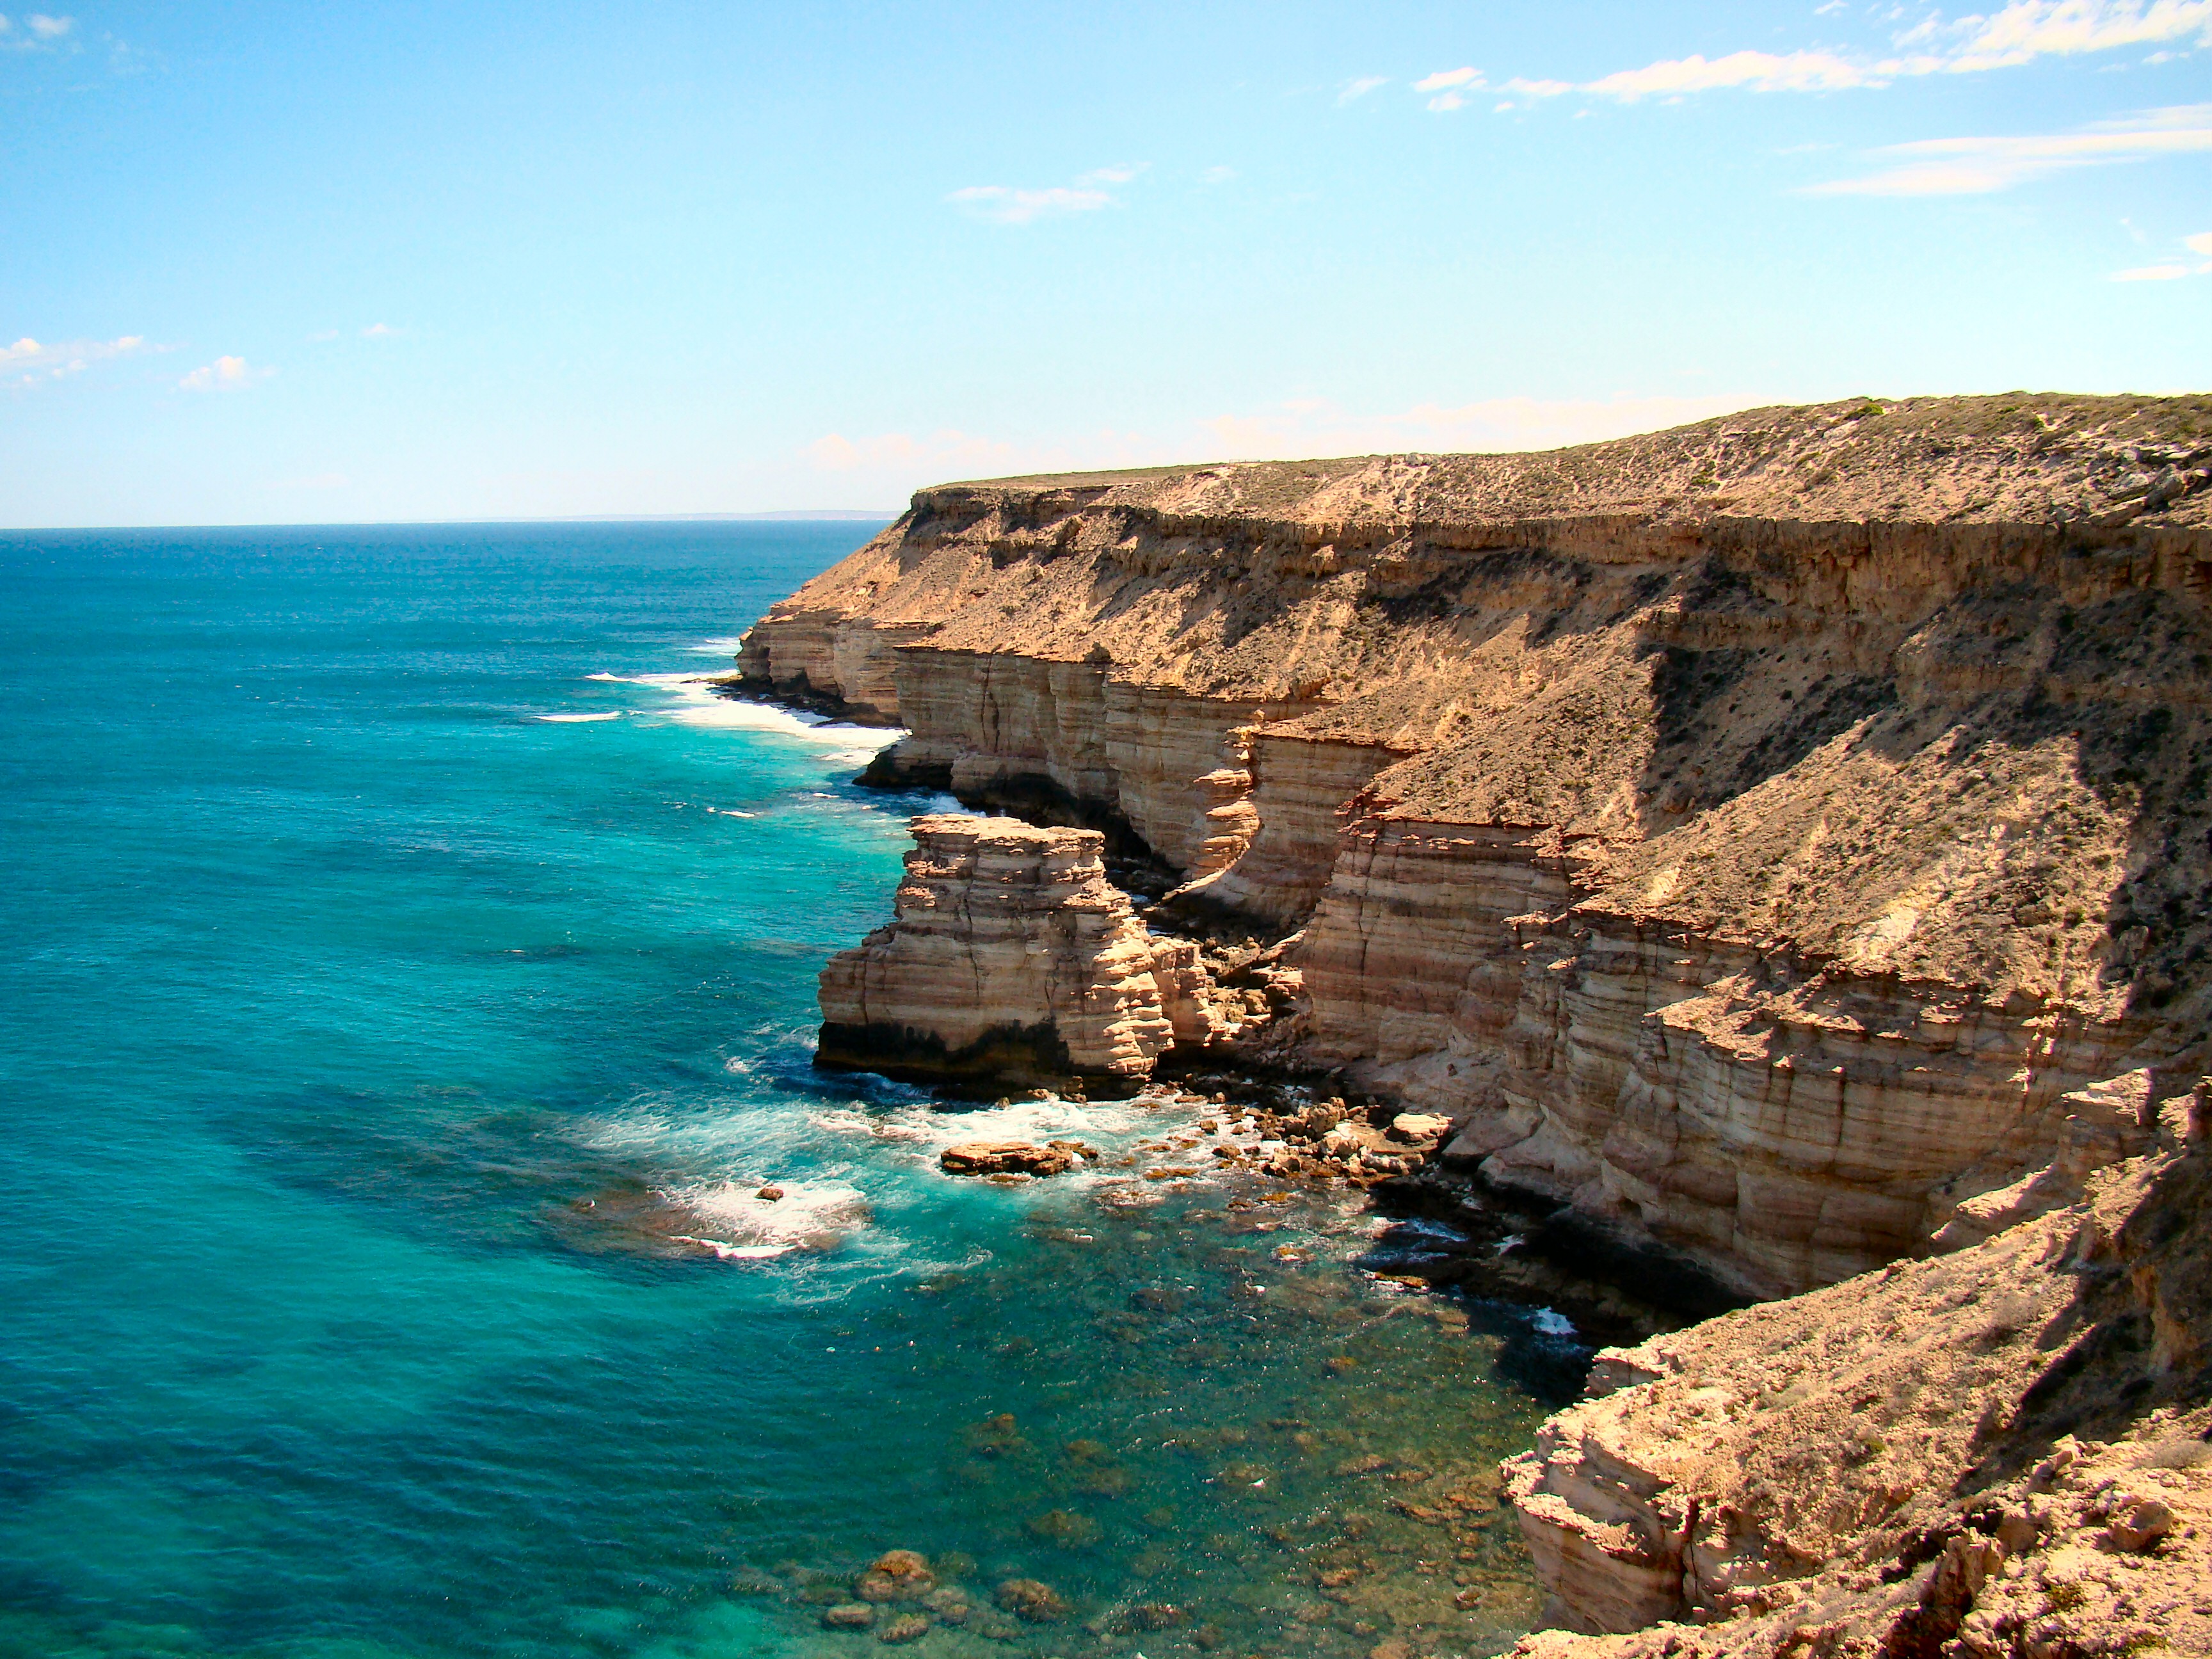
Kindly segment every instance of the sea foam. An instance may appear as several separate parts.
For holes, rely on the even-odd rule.
[[[601,672],[586,677],[594,681],[646,686],[665,693],[674,700],[672,707],[635,711],[690,726],[768,732],[826,744],[848,754],[856,763],[864,762],[879,750],[907,734],[901,729],[860,726],[763,703],[721,696],[714,679],[696,674],[675,673],[624,676]]]

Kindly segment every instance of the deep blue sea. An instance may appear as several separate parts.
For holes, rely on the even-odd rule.
[[[1194,1115],[1059,1103],[941,1111],[915,1091],[811,1071],[815,975],[827,955],[888,918],[909,813],[945,802],[865,793],[848,781],[884,736],[721,699],[706,684],[763,609],[870,533],[855,525],[665,524],[0,533],[0,1655],[859,1656],[880,1644],[820,1622],[877,1552],[911,1547],[978,1608],[917,1641],[920,1655],[1252,1654],[1490,1653],[1528,1625],[1537,1601],[1489,1472],[1544,1411],[1500,1365],[1528,1315],[1411,1292],[1388,1273],[1419,1236],[1335,1199],[1141,1177]],[[980,1133],[1077,1133],[1121,1170],[1010,1188],[940,1176],[936,1150]],[[1006,1577],[1049,1583],[1070,1607],[1060,1622],[1024,1625],[989,1610]]]

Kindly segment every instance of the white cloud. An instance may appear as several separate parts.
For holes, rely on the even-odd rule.
[[[189,373],[179,383],[179,389],[196,392],[240,391],[275,374],[274,368],[251,367],[241,356],[224,356]]]
[[[305,337],[310,343],[326,343],[338,339],[341,331],[332,328],[316,331]]]
[[[1583,400],[1545,400],[1522,397],[1489,399],[1454,406],[1425,404],[1395,415],[1349,415],[1325,400],[1301,400],[1256,416],[1225,415],[1203,423],[1222,454],[1232,459],[1272,459],[1381,453],[1513,452],[1553,447],[1663,428],[1744,407],[1755,399],[1726,397],[1685,398],[1662,396]]]
[[[1218,185],[1234,180],[1238,175],[1236,169],[1229,167],[1218,165],[1206,169],[1200,175],[1201,182],[1209,185]]]
[[[24,52],[61,49],[76,50],[73,43],[65,49],[61,44],[75,27],[74,18],[36,13],[22,16],[21,27],[9,17],[0,14],[0,49]]]
[[[1105,186],[1131,183],[1144,169],[1144,164],[1119,163],[1097,168],[1079,176],[1070,185],[1030,189],[996,185],[969,186],[952,191],[944,199],[983,217],[1000,223],[1025,224],[1044,216],[1093,211],[1115,204],[1116,199]]]
[[[1583,85],[1578,90],[1627,102],[1650,96],[1674,96],[1723,88],[1737,88],[1759,92],[1829,91],[1881,84],[1881,73],[1854,64],[1833,53],[1816,51],[1779,54],[1743,50],[1710,61],[1700,55],[1658,62],[1638,70],[1617,72]]]
[[[2170,261],[2112,273],[2111,280],[2119,282],[2169,281],[2202,274],[2212,274],[2212,262],[2197,264]],[[2182,246],[2198,256],[2212,256],[2212,233],[2202,233],[2181,239]]]
[[[1350,103],[1387,83],[1389,77],[1376,76],[1357,77],[1347,82],[1339,94],[1336,101],[1340,106]]]
[[[2212,105],[2191,105],[2153,110],[2063,134],[1936,139],[1890,146],[1875,153],[1893,161],[1872,173],[1808,187],[1810,195],[1924,196],[1988,193],[2067,170],[2212,150]]]
[[[1413,83],[1413,90],[1418,94],[1433,94],[1425,106],[1433,111],[1444,112],[1463,107],[1468,100],[1467,94],[1484,88],[1487,84],[1480,72],[1469,66],[1430,75]]]
[[[2195,38],[2212,46],[2212,0],[2014,0],[1991,16],[1968,16],[1954,24],[1926,23],[1900,39],[1899,45],[1917,44],[1931,37],[1941,43],[1942,68],[1949,72],[1969,72],[2025,64],[2041,56],[2074,55]]]
[[[82,373],[93,363],[134,355],[149,349],[143,337],[125,336],[110,341],[79,340],[46,344],[27,336],[10,345],[0,346],[0,382],[22,389]]]
[[[1025,224],[1044,216],[1097,210],[1111,204],[1114,198],[1103,190],[1055,187],[1041,190],[1026,190],[1000,186],[970,186],[950,193],[946,200],[970,209],[983,217],[1004,223]]]
[[[1631,103],[1649,97],[1678,98],[1707,91],[1821,92],[1881,88],[1903,77],[1974,73],[2021,66],[2042,58],[2076,56],[2141,46],[2181,42],[2212,46],[2212,0],[2011,0],[1995,12],[1948,21],[1936,12],[1893,38],[1892,53],[1854,56],[1819,47],[1779,53],[1746,50],[1709,59],[1701,55],[1665,59],[1581,83],[1546,81],[1509,81],[1504,89],[1531,96],[1557,96],[1573,92]],[[1431,76],[1415,89],[1431,90],[1461,83],[1443,76]],[[1456,107],[1438,99],[1431,107]],[[1836,9],[1823,4],[1816,15]]]
[[[373,338],[384,338],[395,337],[404,331],[397,330],[384,323],[380,322],[364,328],[361,331],[363,337]]]

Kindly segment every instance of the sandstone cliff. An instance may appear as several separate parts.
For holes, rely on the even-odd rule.
[[[1544,1653],[2057,1656],[2212,1644],[2212,1604],[2184,1590],[2206,1567],[2203,1155],[2175,1117],[2212,1018],[2212,400],[2012,397],[1761,410],[1651,436],[1532,456],[1404,456],[1006,480],[926,489],[890,530],[770,612],[744,643],[744,680],[908,730],[869,775],[1098,834],[1080,853],[1180,883],[1155,911],[1253,936],[1271,991],[1239,1013],[1188,946],[1152,940],[1091,872],[949,924],[976,878],[910,875],[896,924],[824,974],[825,1055],[872,1065],[897,1043],[1006,1069],[990,1043],[1022,1032],[1024,1064],[1133,1076],[1177,1041],[1346,1069],[1358,1085],[1453,1121],[1458,1161],[1641,1242],[1658,1241],[1759,1297],[1815,1291],[1604,1359],[1589,1402],[1555,1419],[1509,1485],[1564,1624],[1648,1635],[1532,1638]]]
[[[1652,436],[1533,456],[1375,458],[1016,480],[921,490],[904,520],[774,610],[744,641],[741,672],[757,685],[832,697],[910,729],[873,771],[1044,822],[1090,824],[1185,879],[1176,902],[1294,944],[1310,998],[1311,1056],[1467,1123],[1487,1175],[1680,1247],[1755,1295],[1831,1282],[1973,1231],[1960,1208],[2030,1181],[2060,1155],[2070,1093],[2144,1065],[2191,1076],[2209,1003],[2207,687],[2212,687],[2212,401],[2019,397],[1759,410]]]

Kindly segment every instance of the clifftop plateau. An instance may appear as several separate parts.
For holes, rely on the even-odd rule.
[[[906,729],[867,781],[951,790],[967,807],[1100,832],[1096,845],[1022,844],[1020,870],[1066,856],[1085,921],[1051,915],[1053,884],[946,855],[966,820],[923,820],[897,921],[824,975],[837,1043],[921,1074],[951,1054],[1061,1055],[1126,1027],[1115,1076],[1174,1054],[1329,1073],[1455,1129],[1448,1156],[1483,1181],[1690,1261],[1746,1297],[1784,1297],[1917,1257],[1929,1289],[2014,1278],[2047,1331],[2069,1272],[2056,1243],[2150,1159],[2186,1158],[2172,1106],[2203,1071],[2212,989],[2212,399],[2010,396],[1757,410],[1660,434],[1534,455],[1376,457],[1009,479],[924,489],[896,525],[769,612],[739,654],[746,686]],[[1670,1398],[1657,1376],[1598,1407],[1523,1485],[1522,1514],[1571,1624],[1624,1630],[1660,1618],[1738,1619],[1789,1602],[1749,1589],[1822,1571],[1830,1547],[1668,1541],[1682,1492],[1726,1486],[1714,1463],[1661,1467],[1637,1415]],[[2175,1419],[2212,1390],[2194,1340],[2138,1394]],[[1954,1561],[1943,1608],[1881,1651],[1936,1653],[1974,1601]],[[957,1009],[907,964],[976,963]],[[1956,1383],[2033,1395],[2036,1354]],[[1806,1651],[1859,1652],[1861,1626],[1839,1613]],[[1747,1378],[1764,1363],[1756,1322],[1726,1364]],[[1146,926],[1212,930],[1213,946],[1152,938]],[[1018,951],[1060,989],[1021,991]],[[1106,875],[1150,902],[1121,911]],[[1930,1429],[1937,1462],[1970,1452]]]

